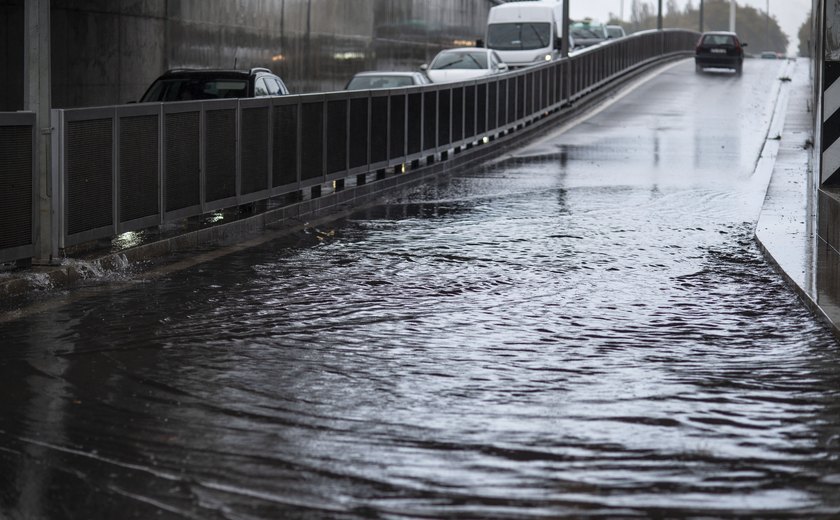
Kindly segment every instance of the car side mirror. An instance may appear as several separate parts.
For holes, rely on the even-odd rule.
[[[421,70],[426,71],[429,69],[428,64],[422,64],[420,67]]]
[[[561,50],[562,48],[562,37],[559,37],[555,38],[555,43],[554,48],[557,50]]]
[[[509,66],[505,63],[500,63],[498,69],[502,72],[506,72],[509,70]]]
[[[485,41],[481,39],[477,39],[475,42],[475,47],[479,48],[483,48],[485,46],[484,42]]]
[[[742,43],[741,45],[742,47],[746,47],[749,45],[746,43]]]

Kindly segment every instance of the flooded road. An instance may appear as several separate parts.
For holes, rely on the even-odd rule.
[[[54,305],[0,324],[0,518],[461,518],[630,517],[838,517],[840,508],[840,347],[765,262],[752,237],[768,178],[753,171],[766,138],[785,63],[748,61],[742,78],[715,73],[696,77],[691,61],[670,68],[577,126],[478,170],[460,173],[328,227],[308,230],[157,279],[130,273],[50,297]]]

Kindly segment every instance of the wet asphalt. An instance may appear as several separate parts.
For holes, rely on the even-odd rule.
[[[268,243],[160,275],[142,264],[92,279],[71,290],[46,290],[0,322],[0,518],[118,518],[260,519],[265,518],[838,517],[840,509],[840,350],[832,335],[814,319],[757,250],[753,235],[769,177],[755,170],[773,117],[786,62],[750,60],[742,78],[726,73],[695,74],[691,61],[681,62],[640,83],[573,127],[564,127],[489,165],[453,174],[325,227],[309,227]]]

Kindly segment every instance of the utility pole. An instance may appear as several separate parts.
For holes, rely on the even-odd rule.
[[[730,25],[729,23],[730,28],[730,32],[736,32],[736,0],[730,0]]]
[[[699,32],[703,33],[704,31],[704,0],[700,0],[699,15]]]
[[[658,31],[663,29],[663,4],[662,0],[658,0],[658,8],[657,27]]]
[[[561,44],[561,57],[565,58],[569,56],[570,46],[570,33],[569,28],[570,24],[569,7],[570,0],[564,0],[562,8],[563,12],[563,27],[562,25],[563,34]]]
[[[766,2],[766,49],[775,50],[771,47],[770,34],[770,5],[769,7],[770,1],[768,0]]]

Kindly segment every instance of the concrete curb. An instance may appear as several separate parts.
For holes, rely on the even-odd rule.
[[[840,264],[840,258],[826,259],[828,247],[817,239],[817,183],[811,163],[812,156],[808,146],[812,136],[813,115],[808,102],[811,93],[807,62],[800,59],[792,76],[789,101],[786,107],[777,107],[778,111],[785,110],[784,125],[772,169],[772,174],[755,232],[755,239],[766,260],[772,265],[814,315],[824,323],[836,337],[840,340],[840,313],[834,299],[819,290],[819,265],[826,262]]]

